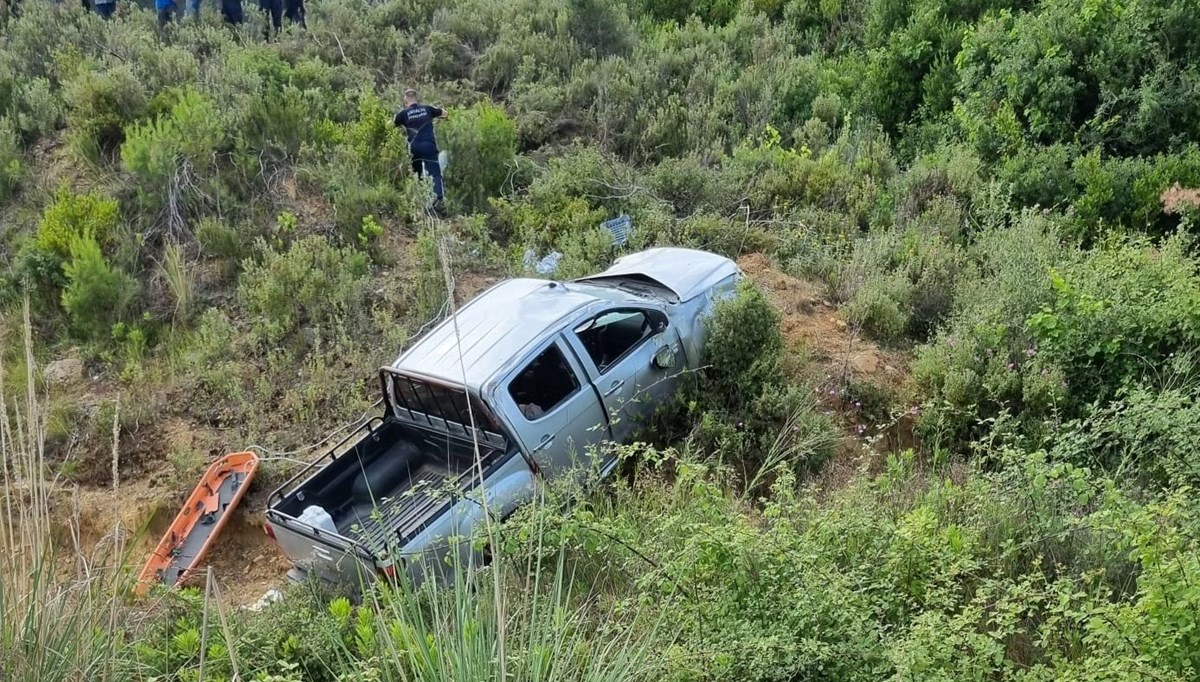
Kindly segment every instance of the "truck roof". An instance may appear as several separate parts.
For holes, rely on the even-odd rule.
[[[558,328],[565,319],[591,303],[602,300],[593,287],[581,287],[544,280],[523,278],[504,281],[487,290],[457,311],[457,321],[448,318],[414,344],[393,363],[392,367],[405,373],[437,379],[455,384],[464,384],[475,389],[480,387],[516,358],[529,346],[545,336],[549,328]]]
[[[605,280],[628,278],[647,280],[674,294],[675,300],[687,300],[737,270],[736,264],[724,257],[701,251],[678,248],[657,248],[621,257],[607,271],[573,282],[563,283],[540,279],[521,278],[503,281],[484,292],[457,311],[457,326],[452,318],[444,321],[406,350],[391,366],[402,373],[479,389],[523,355],[526,349],[546,336],[549,330],[557,331],[568,319],[590,304],[602,301],[634,301],[645,300],[636,295],[605,284]]]

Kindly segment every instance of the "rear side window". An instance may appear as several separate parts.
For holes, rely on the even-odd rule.
[[[602,374],[652,333],[652,325],[645,312],[634,310],[609,311],[576,328],[575,332],[600,373]]]
[[[511,396],[527,419],[534,420],[547,413],[551,412],[578,389],[580,385],[576,376],[556,344],[552,344],[540,354],[511,381],[508,389]]]

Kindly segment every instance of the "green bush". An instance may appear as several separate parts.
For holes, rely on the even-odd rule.
[[[451,206],[464,213],[482,211],[488,207],[488,198],[498,196],[511,172],[510,166],[515,156],[517,140],[516,126],[503,109],[482,101],[471,108],[454,110],[445,122],[439,124],[439,140],[450,156],[450,165],[447,174],[447,192]]]
[[[12,128],[11,122],[5,118],[0,118],[0,201],[6,201],[15,190],[23,176],[24,168],[19,141],[16,133]]]
[[[109,264],[104,257],[99,244],[93,235],[84,235],[75,239],[70,245],[70,258],[64,265],[66,284],[62,293],[62,305],[70,320],[73,331],[82,339],[95,342],[108,340],[111,326],[125,316],[138,294],[138,283],[134,278]]]
[[[832,422],[820,412],[811,387],[789,383],[782,374],[783,344],[779,315],[765,295],[748,281],[741,284],[735,297],[717,303],[710,318],[706,319],[706,353],[700,378],[687,376],[677,404],[661,412],[654,431],[658,437],[680,431],[689,432],[689,443],[704,453],[737,468],[742,473],[740,483],[748,493],[763,492],[766,482],[780,475],[794,475],[818,469],[832,454],[837,440]]]
[[[148,99],[146,88],[131,65],[120,64],[101,71],[88,61],[75,66],[69,79],[63,83],[63,97],[68,130],[78,153],[88,160],[100,160],[101,155],[113,152],[122,141],[125,127],[137,119],[145,109]]]
[[[969,267],[963,250],[954,240],[961,219],[956,211],[950,211],[947,218],[940,220],[937,212],[931,210],[906,229],[892,228],[869,235],[856,243],[850,260],[834,278],[834,290],[839,300],[845,300],[847,316],[877,340],[894,342],[906,337],[919,341],[926,340],[952,311],[961,281]]]
[[[1097,152],[1077,159],[1073,168],[1079,195],[1071,205],[1071,224],[1073,236],[1089,241],[1102,238],[1106,229],[1123,228],[1155,234],[1168,234],[1177,226],[1179,218],[1164,212],[1161,202],[1161,194],[1175,183],[1190,187],[1200,186],[1200,148],[1192,146],[1168,155],[1143,158],[1104,158]]]
[[[316,338],[331,339],[354,334],[369,318],[367,290],[368,264],[366,255],[348,248],[338,249],[322,237],[313,236],[299,239],[283,252],[276,252],[263,246],[264,254],[261,262],[246,260],[237,285],[238,300],[250,316],[252,332],[259,341],[272,346],[294,338],[305,328]]]
[[[10,114],[14,127],[24,142],[32,143],[57,131],[61,124],[63,107],[62,100],[49,79],[42,77],[33,77],[18,86],[13,96],[13,108]]]
[[[246,233],[250,231],[246,228],[239,228],[227,225],[213,218],[207,218],[199,222],[195,229],[196,238],[200,245],[203,253],[221,259],[239,264],[247,254],[250,245],[246,243]]]
[[[718,169],[707,166],[695,157],[664,159],[649,172],[647,179],[651,189],[657,197],[669,203],[677,217],[686,218],[700,212],[723,212],[736,208],[738,197],[734,196],[737,188],[728,186]]]
[[[763,393],[766,388],[779,380],[783,345],[779,315],[763,292],[748,282],[739,285],[737,297],[716,305],[707,327],[705,371],[706,391],[711,391],[718,401],[731,409],[744,407]]]
[[[1200,341],[1200,272],[1191,256],[1191,239],[1176,235],[1156,247],[1144,238],[1121,239],[1101,245],[1076,262],[1063,264],[1047,274],[1054,297],[1027,320],[1039,358],[1062,368],[1070,382],[1072,397],[1082,404],[1097,400],[1108,401],[1122,388],[1159,373],[1170,357],[1193,350]]]
[[[995,174],[997,179],[1009,187],[1014,202],[1021,207],[1063,208],[1075,200],[1079,193],[1072,165],[1079,152],[1070,145],[1056,144],[1048,147],[1024,147],[997,166]]]
[[[924,401],[920,421],[922,430],[932,444],[949,447],[964,445],[988,430],[992,420],[1009,413],[1033,429],[1068,395],[1060,370],[1027,353],[1036,344],[1026,322],[1054,297],[1047,272],[1057,263],[1069,262],[1073,254],[1059,243],[1056,223],[1028,210],[1008,225],[1003,221],[978,233],[967,254],[973,266],[958,287],[954,307],[937,335],[917,349],[913,372],[918,394]]]
[[[213,161],[213,154],[224,144],[225,136],[221,116],[212,102],[194,90],[184,89],[176,94],[169,112],[144,123],[135,123],[127,129],[121,153],[125,167],[144,181],[165,185],[184,168],[207,168]]]
[[[56,194],[53,203],[46,207],[37,228],[36,243],[38,248],[63,260],[71,258],[71,250],[78,241],[92,239],[100,243],[106,243],[112,236],[117,227],[120,215],[118,201],[95,193],[75,194],[65,187],[61,187]]]
[[[1194,371],[1193,360],[1189,356],[1171,364],[1182,366],[1164,368],[1169,377],[1182,379],[1181,386],[1157,390],[1146,385],[1130,386],[1108,403],[1089,406],[1083,417],[1064,425],[1056,438],[1052,452],[1056,458],[1102,469],[1114,476],[1140,479],[1149,485],[1176,488],[1196,485],[1200,480],[1200,459],[1197,454],[1200,443],[1200,417],[1196,388],[1185,374]]]

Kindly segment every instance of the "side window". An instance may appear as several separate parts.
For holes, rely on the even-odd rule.
[[[524,368],[509,384],[509,393],[527,419],[532,421],[553,410],[578,389],[580,384],[574,372],[568,364],[556,344],[552,344]]]
[[[577,336],[601,374],[621,359],[642,341],[653,334],[653,326],[649,318],[644,312],[635,310],[620,310],[607,312],[581,325],[574,330]]]

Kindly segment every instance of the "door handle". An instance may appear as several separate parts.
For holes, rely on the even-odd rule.
[[[538,445],[534,450],[534,452],[538,452],[543,450],[550,446],[553,442],[555,440],[555,436],[551,434],[545,434],[541,439]]]
[[[604,393],[604,397],[608,397],[620,390],[624,386],[625,382],[624,380],[618,380],[613,382],[609,389]]]

